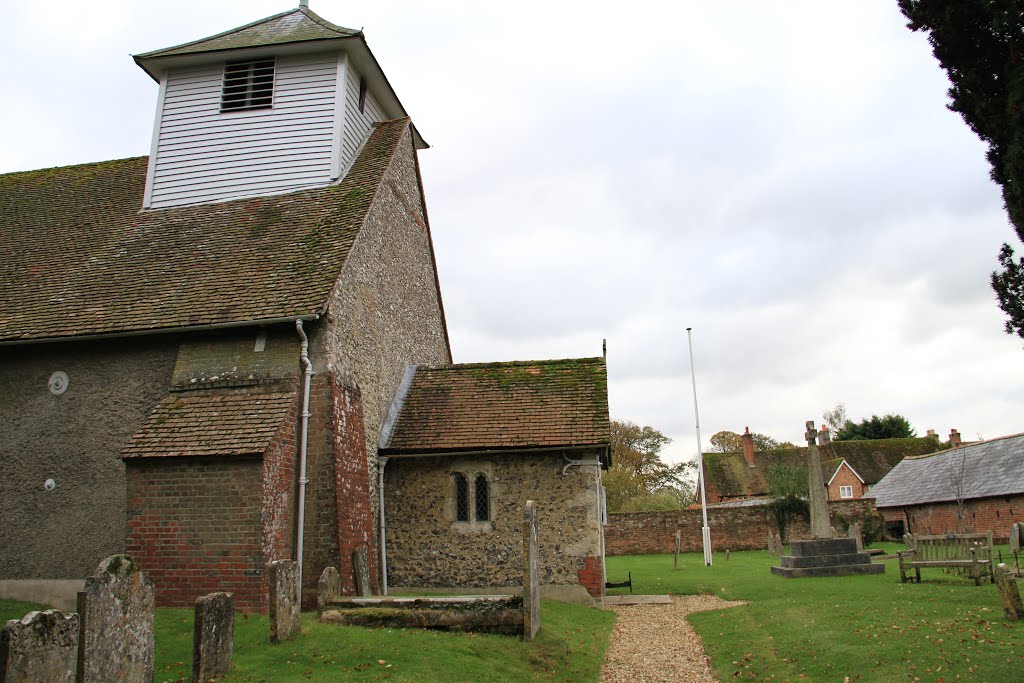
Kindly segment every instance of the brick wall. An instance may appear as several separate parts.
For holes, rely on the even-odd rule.
[[[295,516],[296,502],[298,421],[301,397],[297,396],[294,405],[263,455],[261,531],[263,545],[264,565],[274,560],[294,559],[296,521]],[[261,583],[263,595],[267,594],[269,587],[265,570]]]
[[[672,553],[675,549],[675,532],[680,529],[683,552],[696,552],[702,549],[702,514],[699,508],[672,511],[610,514],[608,524],[605,528],[605,550],[607,555]],[[715,550],[738,550],[767,549],[767,533],[778,530],[765,506],[748,506],[744,507],[708,507],[708,524],[711,531],[712,545]],[[872,509],[872,503],[866,499],[828,503],[832,525],[839,531],[842,527],[836,515],[840,514],[848,520],[862,519],[866,511]],[[787,538],[806,537],[809,533],[807,522],[798,520],[787,528]]]
[[[840,486],[849,486],[852,488],[853,498],[861,498],[865,492],[865,488],[858,477],[849,468],[844,462],[830,483],[827,486],[827,492],[828,500],[833,501],[843,500],[841,496]]]
[[[965,501],[963,526],[966,532],[981,532],[992,530],[996,542],[1004,543],[1008,540],[1011,524],[1024,522],[1024,494],[1015,496],[986,498]],[[911,533],[926,535],[954,533],[960,530],[957,517],[957,507],[955,502],[950,502],[894,508],[883,508],[878,511],[886,521],[904,521],[905,529]]]
[[[260,505],[262,465],[259,459],[225,458],[158,458],[126,461],[128,500],[128,528],[126,549],[155,583],[157,606],[190,607],[200,595],[216,591],[229,591],[235,593],[235,606],[241,609],[261,609],[265,607],[261,576],[264,571],[262,546]]]
[[[335,381],[332,385],[332,420],[335,443],[334,471],[336,502],[336,543],[340,557],[337,565],[340,573],[343,593],[355,593],[352,552],[363,545],[372,551],[368,553],[372,590],[378,592],[377,579],[376,543],[372,509],[361,393],[358,387]]]

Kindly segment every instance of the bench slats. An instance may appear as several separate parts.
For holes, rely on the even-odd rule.
[[[920,582],[920,567],[969,567],[976,584],[980,586],[980,579],[984,572],[995,582],[994,573],[992,543],[992,531],[982,533],[923,536],[905,535],[908,550],[899,552],[901,581],[907,582],[906,569],[911,567],[915,570],[917,582]]]

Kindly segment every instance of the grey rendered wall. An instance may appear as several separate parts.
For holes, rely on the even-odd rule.
[[[89,576],[104,556],[123,551],[125,535],[125,470],[118,453],[166,391],[175,364],[176,340],[170,335],[162,338],[6,347],[0,351],[0,579],[74,579]],[[51,373],[63,370],[69,377],[67,392],[56,396],[47,389]],[[43,489],[47,478],[56,480],[56,490]]]
[[[376,454],[381,426],[407,364],[442,364],[450,361],[428,231],[416,167],[411,132],[407,129],[399,148],[330,299],[327,315],[312,339],[312,357],[319,370],[329,367],[341,380],[357,384],[362,393],[371,496],[376,529],[377,511],[377,469]]]

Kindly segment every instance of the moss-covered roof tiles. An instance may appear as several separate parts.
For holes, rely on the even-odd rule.
[[[606,366],[602,358],[418,367],[403,404],[389,442],[380,452],[391,454],[592,446],[606,446],[610,439]]]
[[[290,193],[153,211],[141,211],[147,164],[146,157],[0,175],[0,341],[27,341],[101,334],[116,334],[312,315],[321,313],[387,170],[411,124],[407,118],[378,124],[347,176],[339,185]]]
[[[929,454],[939,450],[941,446],[937,439],[929,437],[902,439],[836,441],[819,446],[819,456],[822,462],[824,481],[828,481],[842,460],[846,460],[868,485],[873,485],[906,456]],[[704,455],[705,476],[719,496],[727,498],[767,495],[766,471],[772,464],[779,463],[805,468],[808,447],[800,447],[755,453],[755,467],[750,467],[742,453],[708,453]]]
[[[122,458],[245,455],[259,455],[263,453],[289,413],[297,404],[295,392],[267,393],[236,392],[215,394],[187,392],[167,396],[156,407],[146,423],[121,452]]]
[[[171,47],[137,55],[137,60],[223,50],[237,49],[318,40],[344,38],[360,35],[361,31],[345,28],[328,22],[307,8],[300,7],[212,36]]]

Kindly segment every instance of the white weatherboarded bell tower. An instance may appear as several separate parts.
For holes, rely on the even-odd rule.
[[[363,32],[337,26],[319,17],[302,2],[299,7],[207,38],[135,56],[135,62],[160,84],[144,200],[145,209],[156,209],[285,192],[331,184],[343,178],[375,122],[405,117],[406,113],[368,47]],[[415,146],[420,150],[428,146],[414,129]]]

